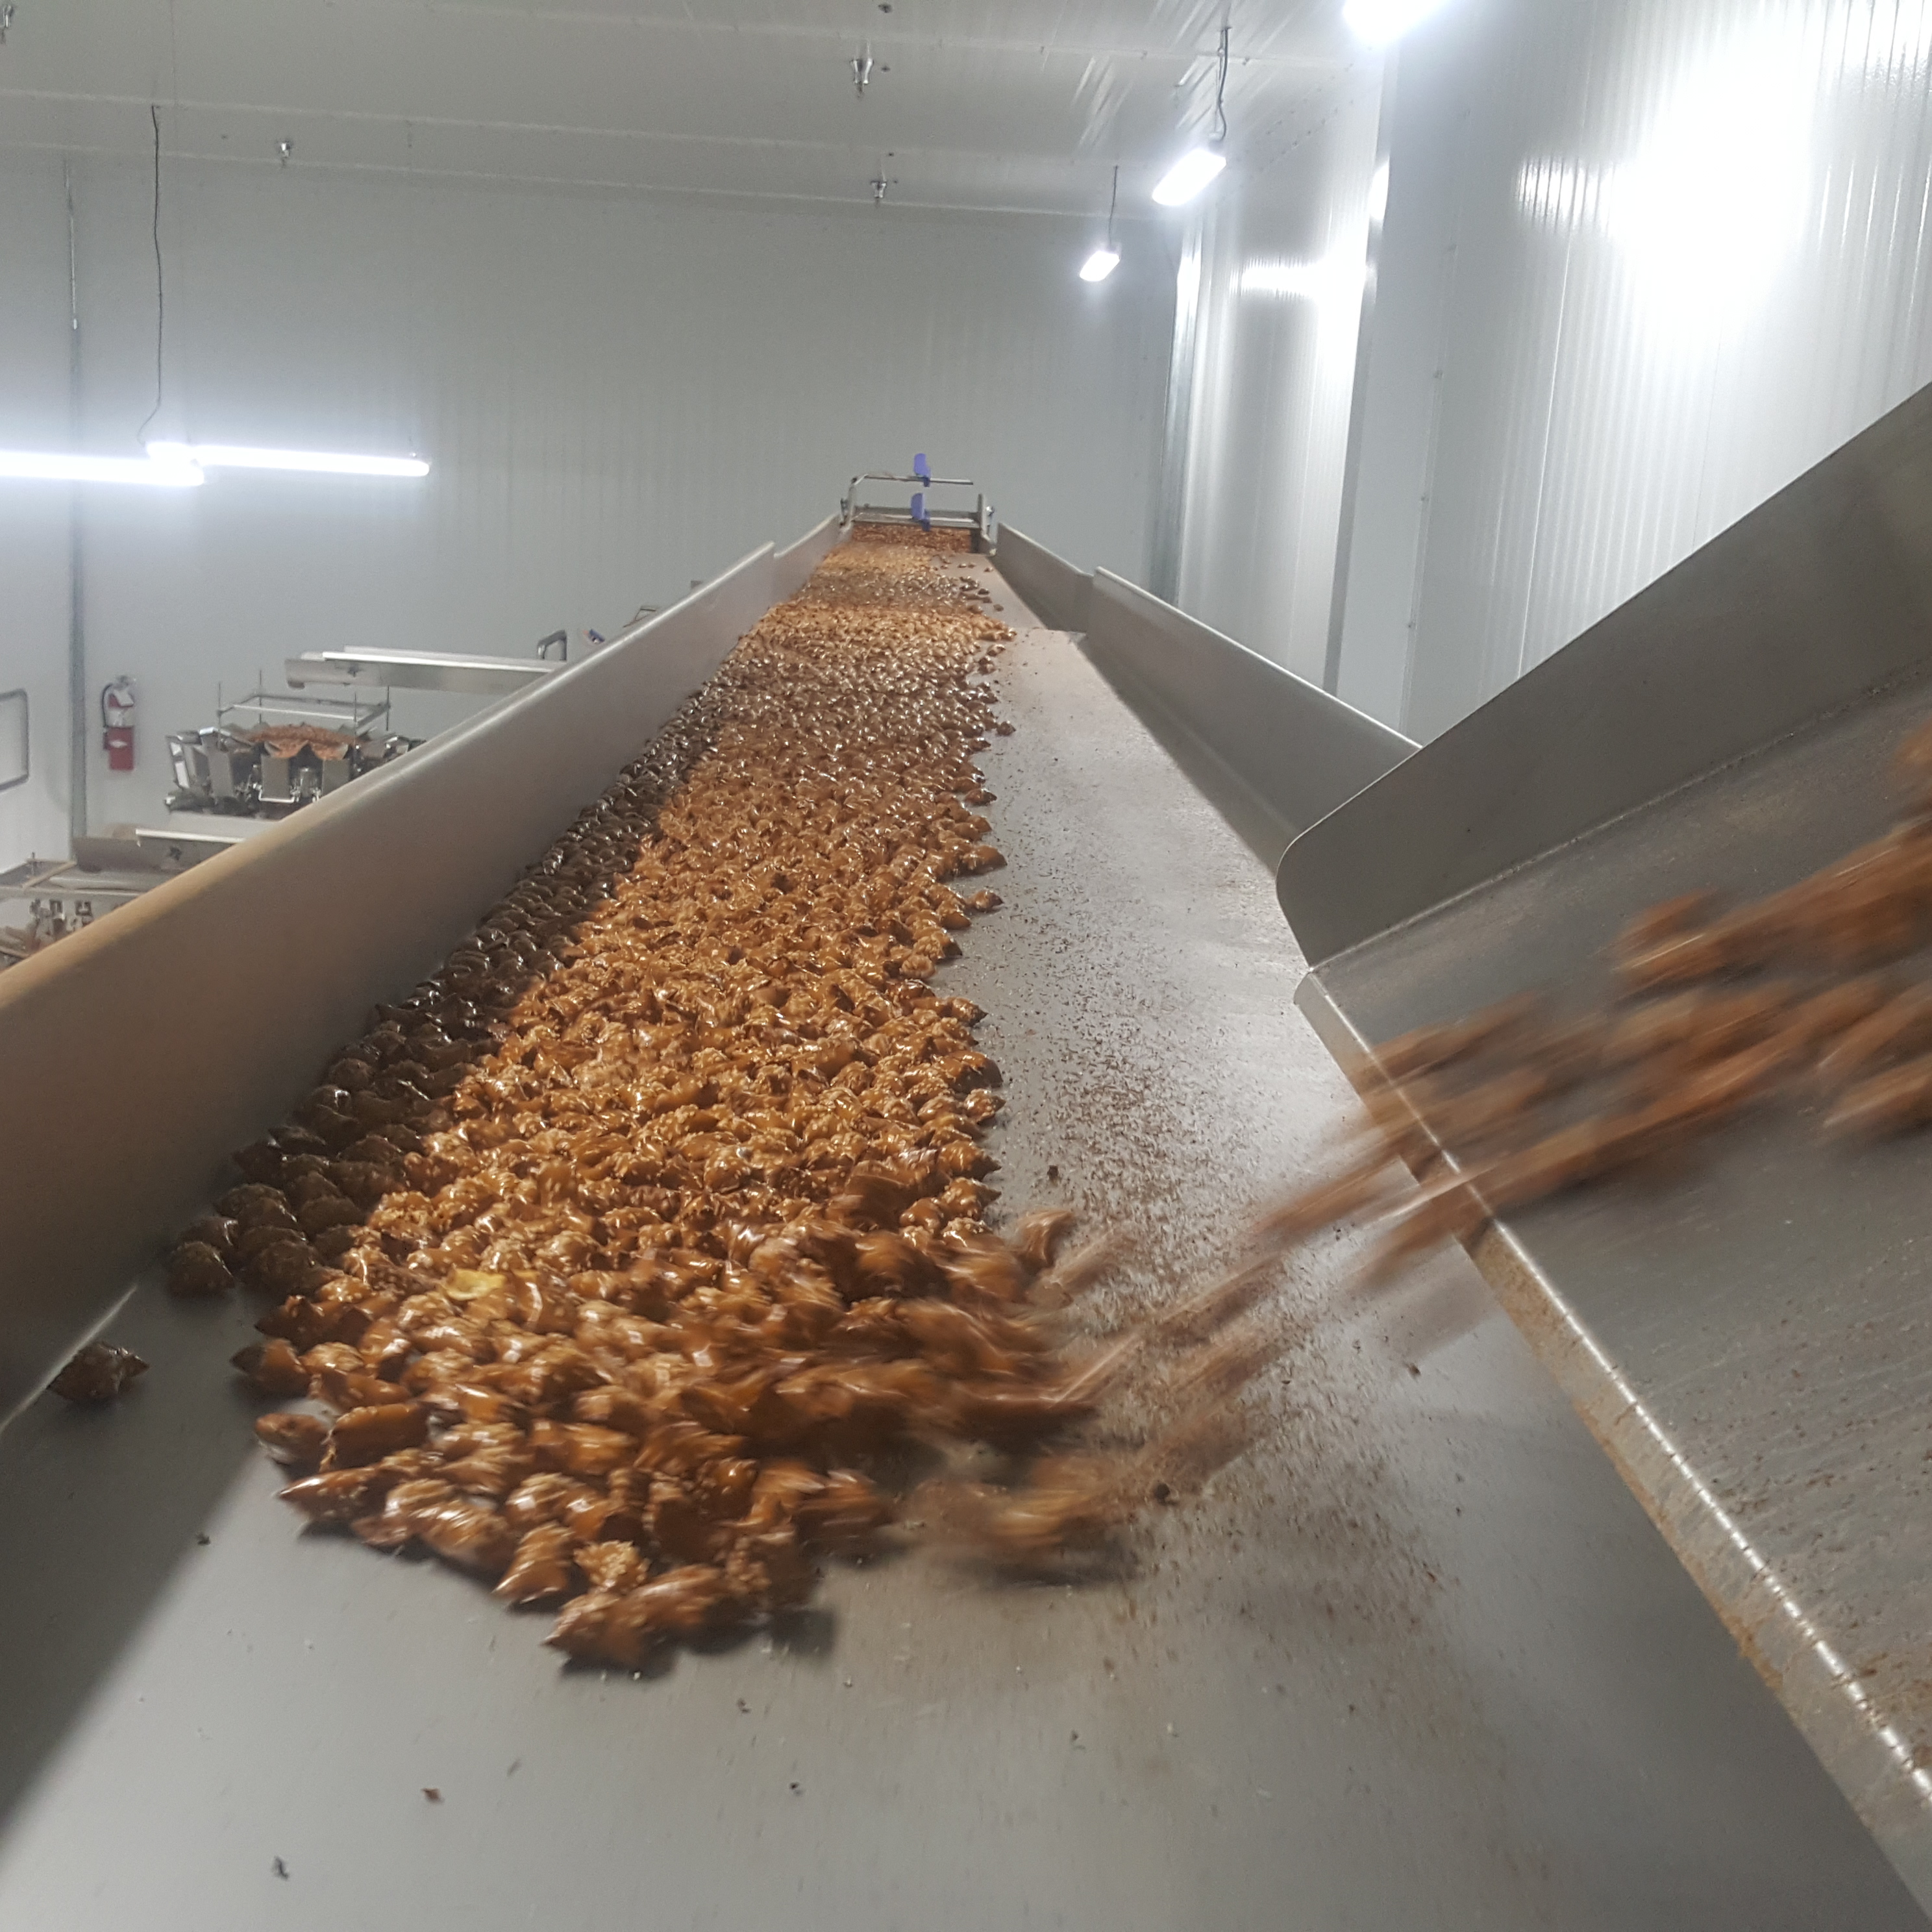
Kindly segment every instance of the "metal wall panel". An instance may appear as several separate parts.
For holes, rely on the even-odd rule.
[[[836,512],[829,515],[806,534],[776,553],[773,560],[772,592],[774,601],[784,601],[796,594],[832,549],[844,538],[845,532]]]
[[[32,775],[27,784],[0,793],[0,868],[30,855],[59,856],[68,850],[69,742],[68,692],[69,492],[56,486],[0,483],[0,689],[26,688],[30,695]],[[68,359],[67,240],[59,161],[42,156],[19,171],[20,193],[0,193],[0,340],[6,344],[4,420],[11,434],[0,434],[0,446],[33,437],[38,446],[61,447],[68,436]]]
[[[1921,0],[1458,0],[1402,44],[1390,116],[1390,181],[1341,661],[1341,692],[1426,740],[1562,645],[1932,377],[1926,286],[1932,12]]]
[[[1921,392],[1435,740],[1420,754],[1293,847],[1277,874],[1280,900],[1310,964],[1318,966],[1556,852],[1574,852],[1599,830],[1843,712],[1864,692],[1923,684],[1932,652],[1932,388]],[[1835,808],[1814,800],[1813,820]]]
[[[1084,632],[1088,626],[1094,578],[1009,524],[1000,527],[996,543],[997,565],[1002,576],[1046,626],[1064,630]]]
[[[1095,575],[1086,648],[1105,672],[1135,695],[1151,698],[1244,784],[1276,820],[1282,845],[1402,762],[1416,748],[1412,743],[1299,676],[1103,569]]]
[[[1379,61],[1364,59],[1321,93],[1273,166],[1231,180],[1202,218],[1197,321],[1193,338],[1192,408],[1184,418],[1185,478],[1174,602],[1300,676],[1319,683],[1324,674],[1343,472],[1363,302],[1381,88]]]
[[[92,773],[94,821],[149,819],[166,783],[164,732],[206,720],[219,682],[230,696],[293,651],[355,644],[524,653],[556,627],[614,632],[641,603],[665,606],[730,560],[748,531],[784,538],[819,520],[851,473],[927,454],[947,474],[984,476],[998,504],[1074,553],[1141,574],[1171,312],[1168,275],[1138,255],[1099,289],[1075,277],[1083,228],[1056,220],[704,208],[583,194],[517,193],[179,164],[165,174],[160,234],[167,266],[167,392],[154,433],[296,446],[420,450],[436,466],[422,484],[229,473],[190,493],[93,490],[86,499],[93,683],[125,672],[140,682],[142,740],[132,776]],[[154,400],[154,286],[146,170],[94,160],[79,164],[81,304],[87,334],[86,440],[127,451]],[[39,268],[0,300],[28,310],[16,336],[64,367],[67,296],[58,165],[0,156],[0,205],[9,226],[37,201]],[[0,446],[61,442],[33,393],[0,389]],[[418,734],[462,715],[457,700],[414,693],[398,701],[398,723]],[[65,607],[64,555],[42,558],[42,599]],[[44,486],[14,485],[7,498],[41,506]]]

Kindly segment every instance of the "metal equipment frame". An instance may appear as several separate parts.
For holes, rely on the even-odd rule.
[[[288,694],[274,693],[260,686],[237,700],[218,704],[215,716],[218,725],[226,727],[230,716],[250,715],[262,725],[278,718],[330,724],[356,736],[364,735],[389,717],[389,702],[364,702],[353,697],[338,699],[316,696],[295,699]]]
[[[969,530],[974,533],[976,548],[991,549],[996,539],[998,524],[995,510],[974,479],[940,478],[885,472],[863,472],[852,478],[841,501],[839,521],[845,528],[857,523],[912,525],[917,521],[908,508],[860,502],[858,490],[862,483],[875,482],[918,485],[922,490],[953,488],[976,491],[975,507],[969,512],[963,509],[928,512],[924,522],[930,527]]]
[[[431,690],[494,696],[520,691],[565,669],[563,662],[540,657],[526,660],[476,655],[382,650],[370,651],[325,651],[305,653],[286,659],[284,674],[291,686],[302,689],[310,683]]]

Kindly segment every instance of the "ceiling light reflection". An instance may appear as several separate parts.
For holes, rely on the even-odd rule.
[[[1517,180],[1518,205],[1532,220],[1564,232],[1592,228],[1613,242],[1633,279],[1646,321],[1678,338],[1707,336],[1759,304],[1798,245],[1812,212],[1812,143],[1816,64],[1791,32],[1774,32],[1730,48],[1682,76],[1633,157],[1615,165],[1595,166],[1556,158],[1534,158],[1522,166]]]
[[[1238,286],[1244,294],[1305,298],[1320,304],[1334,301],[1358,302],[1366,280],[1366,261],[1329,259],[1310,262],[1255,260],[1243,266]]]
[[[1445,4],[1445,0],[1348,0],[1342,11],[1342,20],[1360,38],[1373,46],[1388,46]]]

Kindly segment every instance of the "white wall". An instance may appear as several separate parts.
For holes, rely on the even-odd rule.
[[[1385,250],[1409,252],[1408,298],[1426,320],[1370,377],[1413,392],[1420,367],[1443,369],[1426,518],[1411,514],[1416,448],[1430,427],[1416,412],[1365,462],[1350,580],[1416,585],[1413,633],[1367,620],[1345,634],[1342,689],[1387,704],[1406,686],[1400,722],[1425,738],[1454,722],[1932,377],[1925,225],[1932,154],[1932,10],[1907,0],[1628,0],[1614,7],[1538,0],[1467,2],[1402,50]]]
[[[68,727],[67,652],[69,626],[69,504],[64,490],[0,484],[0,691],[24,687],[30,694],[32,776],[27,785],[0,792],[0,867],[33,854],[61,856],[68,851]],[[69,438],[69,354],[67,233],[59,166],[40,162],[26,170],[0,171],[0,444],[62,448]]]
[[[156,814],[166,785],[164,733],[207,719],[220,682],[230,696],[292,652],[353,642],[524,653],[553,628],[613,629],[642,603],[663,604],[764,538],[789,539],[829,512],[854,470],[903,466],[922,451],[944,472],[983,478],[1003,514],[1081,560],[1142,575],[1172,296],[1167,277],[1143,265],[1094,290],[1072,275],[1084,230],[1048,220],[774,212],[588,195],[488,191],[280,170],[182,165],[165,176],[162,236],[167,269],[167,399],[151,434],[320,447],[420,450],[436,466],[422,484],[224,475],[198,491],[84,493],[88,679],[138,678],[142,730],[137,772],[110,777],[96,750],[88,802],[95,826]],[[154,308],[148,181],[143,170],[86,159],[76,163],[87,444],[128,450],[152,399]],[[0,159],[0,303],[11,351],[0,380],[0,445],[64,443],[67,273],[58,159]],[[64,687],[67,599],[64,492],[17,484],[4,489],[0,583],[9,652]],[[455,700],[398,695],[399,722],[417,732],[447,720]],[[51,833],[0,816],[0,862]],[[48,799],[64,814],[64,776]]]
[[[1339,694],[1424,740],[1462,716],[1932,378],[1932,0],[1451,0],[1396,53],[1382,124],[1390,170],[1354,433],[1359,452],[1340,637]],[[1323,498],[1342,473],[1330,403],[1336,387],[1310,307],[1270,343],[1240,315],[1218,351],[1204,318],[1254,243],[1245,199],[1211,239],[1190,463],[1188,608],[1306,673],[1315,660],[1299,612],[1321,580],[1311,556],[1334,528]],[[1303,248],[1354,232],[1371,162],[1367,142],[1337,125],[1285,158],[1276,205],[1304,197]],[[1265,500],[1268,441],[1315,461],[1300,503]]]
[[[1236,175],[1202,215],[1198,298],[1190,418],[1174,578],[1161,590],[1190,613],[1316,683],[1324,674],[1347,440],[1361,315],[1381,88],[1379,62],[1366,59],[1310,102],[1285,156],[1269,166]]]

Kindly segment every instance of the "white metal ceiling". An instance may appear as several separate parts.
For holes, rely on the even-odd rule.
[[[0,58],[0,145],[145,154],[150,102],[160,104],[168,153],[275,166],[286,140],[296,166],[643,190],[864,203],[881,177],[900,206],[1091,214],[1120,162],[1124,210],[1136,206],[1182,136],[1210,112],[1218,28],[1230,17],[1234,58],[1227,91],[1235,164],[1263,165],[1296,133],[1301,107],[1357,53],[1340,21],[1340,0],[21,0]],[[874,65],[863,98],[855,90],[851,62],[869,50]]]

